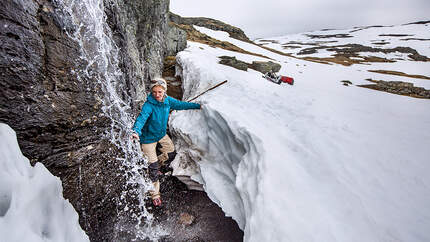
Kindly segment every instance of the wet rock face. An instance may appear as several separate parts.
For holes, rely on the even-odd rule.
[[[105,10],[107,17],[107,21],[112,31],[114,40],[119,48],[121,49],[120,56],[126,78],[127,88],[133,98],[134,96],[135,108],[139,109],[146,97],[145,92],[145,85],[151,78],[161,75],[163,67],[163,61],[168,52],[167,45],[170,39],[165,37],[169,32],[168,17],[169,0],[156,0],[144,1],[134,0],[130,1],[122,0],[124,1],[105,0]]]
[[[110,123],[102,114],[99,98],[102,94],[97,87],[96,82],[88,79],[78,80],[75,76],[71,75],[75,70],[84,68],[85,64],[79,58],[79,46],[61,29],[71,27],[59,21],[60,17],[53,12],[53,7],[48,1],[43,1],[39,4],[33,1],[8,1],[0,6],[0,36],[2,44],[0,58],[1,66],[0,87],[1,97],[0,121],[9,124],[17,132],[20,145],[23,152],[33,163],[41,161],[48,167],[73,165],[75,161],[70,158],[70,152],[77,151],[97,141],[100,134]],[[88,137],[89,132],[94,135]]]
[[[55,175],[59,176],[63,183],[64,197],[68,199],[79,213],[81,227],[86,230],[92,241],[112,241],[113,236],[117,236],[114,230],[118,219],[118,211],[121,210],[120,197],[125,182],[121,175],[121,168],[116,159],[122,153],[110,143],[106,134],[111,128],[111,120],[103,113],[103,101],[105,94],[95,75],[80,76],[75,73],[85,69],[88,64],[81,57],[81,46],[66,33],[75,31],[72,21],[60,11],[60,7],[48,0],[4,0],[0,6],[0,121],[8,124],[16,131],[21,150],[33,163],[41,162]],[[116,45],[120,48],[119,63],[124,79],[123,89],[119,93],[139,102],[132,103],[133,111],[137,112],[145,97],[145,83],[153,76],[161,74],[164,56],[166,52],[165,36],[167,31],[167,16],[169,0],[162,0],[140,1],[141,0],[115,1],[105,0],[104,5],[108,24],[112,31]]]
[[[175,25],[171,23],[170,22],[169,27],[167,42],[167,55],[169,56],[173,56],[177,53],[185,49],[187,45],[187,36],[185,31],[175,26]]]

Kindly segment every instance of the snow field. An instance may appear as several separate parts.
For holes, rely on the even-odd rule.
[[[0,123],[0,232],[0,241],[5,242],[32,241],[50,241],[54,242],[69,241],[89,241],[87,236],[78,223],[78,215],[70,203],[62,198],[62,188],[60,179],[52,175],[41,163],[37,163],[33,168],[28,159],[22,155],[18,145],[15,133],[7,124]]]
[[[226,34],[219,31],[203,30],[221,39],[229,41],[246,50],[266,55],[279,61],[282,66],[280,73],[296,78],[294,86],[274,84],[263,79],[260,73],[250,69],[246,72],[218,64],[218,56],[227,55],[249,63],[260,58],[189,42],[186,50],[178,53],[177,60],[182,69],[177,74],[182,75],[185,100],[224,80],[229,82],[198,98],[203,104],[203,110],[173,112],[171,116],[170,127],[177,139],[176,148],[183,152],[177,157],[191,157],[197,163],[184,168],[179,159],[174,160],[175,171],[179,174],[188,174],[195,180],[202,183],[211,199],[221,206],[228,216],[233,216],[245,233],[245,241],[430,241],[428,230],[430,226],[430,208],[425,204],[430,204],[430,178],[426,175],[430,170],[428,145],[430,141],[430,117],[428,100],[416,99],[352,86],[346,87],[341,84],[340,80],[351,80],[355,85],[376,74],[361,70],[362,66],[352,68],[338,65],[327,65],[308,62],[267,52],[255,46],[230,39]],[[372,65],[367,68],[379,69]]]

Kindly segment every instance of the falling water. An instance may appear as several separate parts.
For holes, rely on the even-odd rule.
[[[143,177],[138,173],[146,164],[140,164],[137,146],[130,141],[129,136],[129,130],[134,121],[131,115],[131,98],[126,94],[120,91],[125,89],[124,82],[124,77],[118,62],[118,49],[112,38],[111,30],[106,22],[106,18],[103,0],[55,0],[54,3],[58,6],[57,10],[62,12],[62,16],[66,16],[74,27],[65,30],[71,38],[78,42],[81,47],[81,58],[85,60],[88,64],[84,70],[78,70],[74,73],[80,79],[88,78],[97,79],[105,94],[102,100],[104,113],[112,120],[111,128],[107,135],[113,144],[117,146],[123,153],[123,157],[117,158],[122,166],[124,176],[126,176],[127,185],[135,189],[123,189],[119,203],[124,209],[118,213],[129,214],[136,222],[131,233],[136,235],[136,239],[148,239],[155,240],[165,233],[162,229],[153,224],[153,215],[147,211],[144,205],[144,195],[152,186],[148,179]],[[121,204],[130,195],[133,197],[137,197],[140,202],[137,211],[131,211],[128,204]],[[130,227],[119,224],[116,229],[120,232],[124,230],[130,230]],[[140,221],[145,221],[144,225]]]

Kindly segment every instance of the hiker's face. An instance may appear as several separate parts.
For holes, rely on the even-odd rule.
[[[165,90],[160,86],[156,86],[152,88],[152,94],[155,99],[160,102],[162,102],[165,92]]]

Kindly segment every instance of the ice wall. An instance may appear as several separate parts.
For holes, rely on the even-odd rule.
[[[0,241],[30,241],[34,242],[39,241],[50,241],[54,242],[69,241],[89,241],[87,236],[78,223],[78,215],[70,203],[62,197],[62,187],[60,179],[54,176],[47,170],[43,164],[39,163],[32,167],[28,159],[22,155],[17,140],[15,132],[6,124],[0,123]]]

